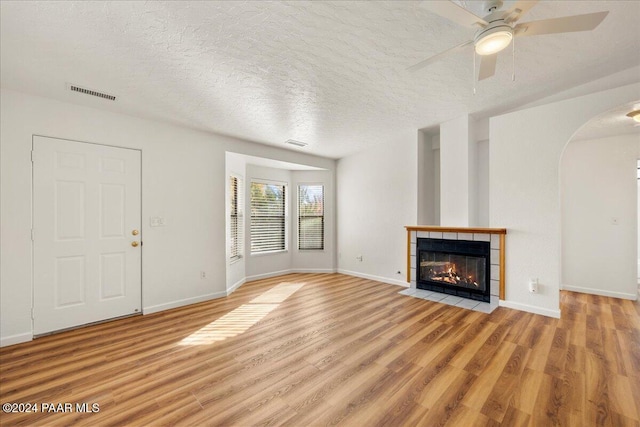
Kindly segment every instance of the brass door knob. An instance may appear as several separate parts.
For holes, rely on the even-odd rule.
[[[136,247],[140,244],[136,241],[134,241],[130,244],[134,247]]]
[[[132,232],[132,236],[133,235],[135,236],[139,234],[139,231],[136,229],[135,228]]]

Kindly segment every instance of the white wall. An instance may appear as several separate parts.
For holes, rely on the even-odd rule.
[[[417,225],[431,225],[435,224],[436,203],[435,199],[436,181],[435,170],[434,166],[435,158],[435,151],[432,145],[432,136],[428,135],[421,131],[418,131],[417,159],[418,163],[418,171],[417,210]]]
[[[441,210],[440,221],[442,225],[447,226],[467,227],[476,225],[477,198],[476,183],[477,167],[476,144],[474,137],[473,121],[467,114],[440,124],[440,206]]]
[[[490,199],[489,192],[489,177],[490,165],[489,144],[489,140],[483,140],[477,142],[477,174],[476,178],[477,198],[477,225],[483,227],[489,227],[489,203]]]
[[[640,84],[634,84],[576,98],[531,108],[491,118],[490,123],[490,227],[507,227],[506,246],[506,299],[501,305],[551,316],[559,317],[560,261],[560,226],[559,167],[562,151],[577,129],[592,118],[615,107],[640,98]],[[540,284],[538,294],[528,293],[529,278],[537,278]]]
[[[143,311],[147,313],[219,296],[226,295],[225,192],[226,185],[225,150],[334,170],[336,161],[213,134],[195,131],[168,124],[66,103],[3,89],[0,95],[0,152],[1,156],[0,219],[1,232],[0,251],[0,345],[6,345],[31,339],[32,274],[31,261],[31,162],[32,134],[141,149],[142,153],[142,205]],[[166,227],[149,228],[149,216],[163,216],[166,220]],[[200,270],[208,273],[205,279],[200,279]]]
[[[489,227],[489,142],[488,138],[489,132],[488,128],[489,120],[475,121],[475,138],[477,142],[475,148],[475,154],[471,154],[475,159],[474,167],[470,167],[470,190],[473,196],[470,218],[475,218],[476,226]],[[430,153],[421,153],[419,144],[418,157],[423,165],[422,172],[419,167],[419,182],[424,186],[432,186],[432,194],[428,195],[432,201],[431,205],[425,208],[425,200],[420,201],[420,196],[424,195],[423,190],[419,188],[418,224],[425,225],[440,225],[440,134],[435,134],[426,142],[432,149]],[[431,220],[424,220],[426,210],[430,216]]]
[[[338,261],[339,271],[390,283],[394,283],[406,286],[406,233],[405,226],[417,224],[417,138],[415,132],[409,132],[389,144],[365,151],[339,160],[337,170],[337,191]],[[355,258],[360,255],[364,258],[362,263]]]
[[[440,149],[440,138],[439,134],[433,136],[432,140],[433,154],[434,185],[434,220],[433,225],[440,225],[441,223],[440,210],[441,212],[440,205],[441,195],[440,190],[441,184],[440,180],[441,174]]]
[[[602,139],[570,142],[564,152],[561,165],[562,258],[562,284],[564,289],[628,299],[637,299],[637,225],[638,221],[637,200],[637,160],[640,156],[640,135],[621,135]]]

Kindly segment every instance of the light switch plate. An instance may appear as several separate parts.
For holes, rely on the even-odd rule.
[[[165,224],[165,217],[155,216],[154,217],[150,217],[150,226],[153,227],[157,227],[164,226]]]

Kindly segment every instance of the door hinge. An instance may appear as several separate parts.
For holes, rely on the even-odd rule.
[[[31,150],[31,162],[34,163],[35,155],[35,154],[34,150]]]
[[[35,239],[35,231],[32,227],[31,232],[31,240],[34,241]]]
[[[31,308],[31,317],[33,321],[35,318],[34,314],[34,310],[35,309]]]

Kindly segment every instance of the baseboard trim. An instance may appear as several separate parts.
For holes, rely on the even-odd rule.
[[[293,272],[291,269],[286,269],[288,270],[283,270],[279,271],[266,273],[250,276],[245,277],[246,282],[248,282],[262,279],[274,277],[289,274]]]
[[[175,301],[168,303],[151,306],[147,307],[143,307],[143,314],[150,314],[171,309],[206,301],[227,296],[227,292],[225,291],[223,292],[219,292],[213,293],[191,298]]]
[[[563,285],[562,288],[564,290],[577,292],[597,295],[616,298],[626,299],[635,301],[637,298],[637,294],[615,292],[604,290],[585,288],[567,285]]]
[[[246,278],[242,278],[234,284],[229,288],[228,288],[226,292],[226,296],[228,296],[232,294],[236,290],[245,283],[246,283]]]
[[[499,306],[518,310],[532,313],[554,318],[560,318],[560,310],[552,310],[520,303],[515,302],[506,300],[499,300]]]
[[[293,273],[300,273],[319,274],[331,274],[336,273],[336,269],[327,269],[301,268],[297,268],[295,269],[291,269],[290,272]]]
[[[381,282],[394,285],[405,287],[409,287],[410,284],[403,280],[392,279],[384,277],[378,276],[347,270],[342,269],[338,269],[337,272],[343,274],[363,278]]]
[[[336,269],[325,269],[303,268],[296,268],[294,269],[290,269],[273,272],[270,272],[246,277],[246,282],[252,281],[284,275],[294,273],[303,273],[316,274],[321,273],[325,274],[336,273]]]
[[[22,334],[18,334],[0,338],[0,347],[4,347],[18,344],[31,341],[33,340],[33,333],[24,333]]]

